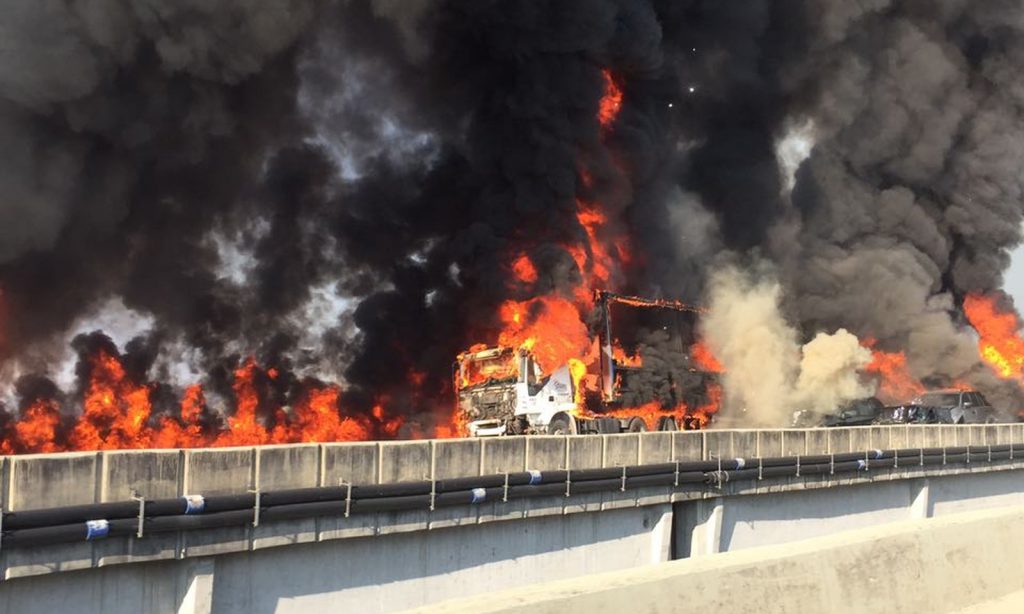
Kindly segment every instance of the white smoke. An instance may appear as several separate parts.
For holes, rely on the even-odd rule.
[[[844,329],[840,329],[833,334],[819,333],[802,348],[802,359],[794,393],[796,405],[803,409],[808,409],[818,413],[827,413],[849,400],[871,396],[875,391],[874,386],[864,383],[858,375],[872,360],[871,351],[861,346],[856,336]]]
[[[801,347],[796,329],[787,322],[780,309],[783,288],[770,272],[761,270],[751,274],[729,265],[711,275],[707,289],[709,313],[701,322],[701,334],[725,369],[722,379],[725,393],[723,415],[727,419],[742,412],[744,423],[753,426],[788,426],[794,411],[806,409],[825,414],[847,401],[873,394],[873,386],[863,383],[858,374],[871,360],[871,352],[862,347],[856,337],[843,328],[830,335],[823,332]]]

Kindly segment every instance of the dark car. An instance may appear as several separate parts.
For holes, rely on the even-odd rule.
[[[925,393],[905,404],[893,409],[889,421],[901,423],[939,423],[950,424],[991,423],[1005,421],[1005,417],[1000,415],[988,402],[981,393],[971,390],[940,390]]]
[[[804,427],[823,426],[828,427],[869,425],[876,422],[885,410],[885,406],[875,396],[851,401],[837,408],[833,413],[822,415],[807,411],[799,411],[794,414],[793,421],[793,427]]]

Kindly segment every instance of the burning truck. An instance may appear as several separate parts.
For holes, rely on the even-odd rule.
[[[471,436],[614,433],[656,430],[700,429],[717,406],[721,391],[716,375],[721,369],[693,336],[695,319],[703,310],[680,302],[627,296],[601,291],[596,293],[597,317],[595,351],[580,359],[573,358],[546,374],[532,351],[536,339],[529,339],[518,347],[477,345],[458,355],[453,370],[458,419]],[[625,319],[662,343],[637,343],[632,356],[624,350],[613,330],[613,307],[654,314],[638,324],[635,312]],[[656,351],[660,354],[654,365],[644,363],[644,355]],[[642,385],[657,380],[658,386]]]

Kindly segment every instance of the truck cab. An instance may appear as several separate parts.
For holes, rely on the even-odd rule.
[[[560,414],[571,415],[577,411],[576,388],[569,365],[565,365],[545,376],[528,348],[493,347],[473,350],[459,355],[454,366],[455,387],[458,392],[458,411],[472,436],[490,436],[510,434],[547,433],[553,419]]]

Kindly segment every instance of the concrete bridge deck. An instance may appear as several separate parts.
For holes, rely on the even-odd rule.
[[[846,475],[794,477],[672,489],[658,488],[532,499],[415,511],[329,516],[228,527],[28,548],[0,548],[0,611],[51,611],[71,606],[80,611],[278,612],[358,603],[363,611],[385,612],[465,594],[583,574],[620,570],[671,559],[743,549],[917,517],[943,516],[961,511],[1024,504],[1024,462],[1013,461],[969,466],[905,466]],[[201,493],[207,495],[335,485],[341,480],[362,484],[459,477],[527,470],[577,469],[720,458],[825,454],[878,449],[1024,444],[1024,425],[896,426],[798,430],[743,430],[562,437],[513,437],[496,439],[320,444],[217,449],[124,451],[2,457],[3,510],[20,510],[128,499],[134,491],[150,499]]]
[[[845,614],[905,612],[1000,614],[1024,611],[1024,575],[1020,571],[1020,544],[1024,542],[1024,506],[1009,509],[966,512],[942,518],[903,521],[785,544],[757,548],[546,583],[435,604],[410,611],[420,614],[562,614],[582,611],[589,614],[713,612],[723,614],[818,612]]]

